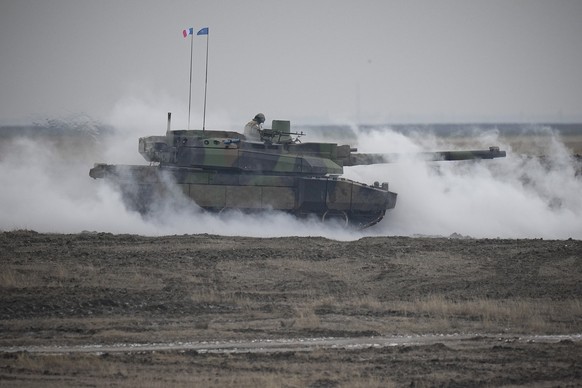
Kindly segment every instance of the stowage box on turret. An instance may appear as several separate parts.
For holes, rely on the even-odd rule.
[[[291,133],[289,121],[272,121],[272,128],[263,130],[261,141],[248,141],[243,134],[227,131],[203,130],[170,130],[170,115],[168,115],[168,129],[165,136],[152,136],[139,138],[139,151],[151,165],[117,165],[97,164],[90,171],[90,177],[108,179],[121,189],[126,205],[145,214],[157,202],[167,200],[168,185],[177,185],[183,193],[203,209],[219,212],[230,209],[239,209],[244,211],[275,210],[291,213],[299,217],[314,215],[322,220],[337,219],[343,224],[363,228],[371,226],[383,218],[387,210],[395,207],[397,194],[388,190],[388,183],[375,182],[369,185],[342,178],[343,166],[364,165],[390,162],[390,155],[378,154],[359,154],[348,145],[340,145],[333,143],[301,143],[298,139],[303,133]],[[505,152],[491,146],[490,150],[468,151],[452,151],[423,154],[430,160],[490,159],[505,156]]]

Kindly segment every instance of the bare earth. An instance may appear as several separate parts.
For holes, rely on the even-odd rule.
[[[0,233],[0,386],[233,386],[292,387],[383,386],[582,386],[582,241],[380,237],[341,242],[319,238],[282,238],[264,239],[194,235],[156,237],[86,233],[73,235],[39,234],[28,230]]]

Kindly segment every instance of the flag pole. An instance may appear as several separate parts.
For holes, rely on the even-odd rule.
[[[205,123],[206,111],[207,91],[208,70],[208,52],[209,40],[209,36],[208,29],[206,35],[207,39],[206,58],[205,83],[204,96],[203,121],[203,129],[202,127],[203,133],[205,130]]]
[[[191,47],[190,68],[190,72],[189,93],[189,98],[188,119],[188,131],[190,128],[191,106],[192,85],[192,72],[193,52],[193,38],[194,34],[192,32],[191,35]]]

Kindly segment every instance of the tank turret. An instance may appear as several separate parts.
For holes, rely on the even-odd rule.
[[[303,136],[303,133],[288,132],[289,122],[273,120],[273,128],[284,127],[288,130],[268,129],[263,131],[261,142],[249,142],[238,132],[200,130],[172,131],[165,136],[152,136],[139,139],[139,151],[147,161],[184,167],[194,167],[208,170],[221,169],[231,169],[242,172],[249,172],[295,174],[332,175],[343,174],[343,166],[368,165],[394,162],[404,156],[400,154],[373,154],[357,153],[357,149],[347,145],[339,145],[335,143],[302,143],[291,136]],[[417,153],[415,157],[427,161],[454,161],[478,159],[489,159],[505,157],[506,153],[497,147],[491,147],[487,150],[447,151]]]
[[[383,218],[387,210],[395,207],[397,194],[388,190],[388,182],[365,184],[342,178],[343,167],[393,162],[398,156],[394,154],[362,154],[349,145],[339,145],[335,143],[302,143],[299,139],[304,133],[290,132],[290,121],[273,120],[271,129],[261,130],[261,141],[248,141],[242,133],[230,131],[200,130],[170,130],[170,123],[165,136],[140,137],[138,150],[145,160],[150,162],[150,166],[124,166],[97,164],[89,171],[92,178],[107,178],[120,188],[129,206],[145,213],[154,202],[165,200],[163,194],[169,191],[166,186],[169,180],[199,206],[207,210],[221,212],[226,209],[239,209],[244,211],[277,210],[288,212],[300,217],[314,215],[323,220],[337,219],[344,224],[363,228],[373,225]],[[500,151],[496,146],[485,150],[432,152],[419,155],[426,160],[448,160],[491,159],[505,156],[505,151]]]

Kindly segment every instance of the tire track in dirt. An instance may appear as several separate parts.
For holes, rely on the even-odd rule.
[[[318,349],[340,349],[349,350],[369,348],[380,348],[396,346],[417,346],[443,344],[453,348],[459,348],[478,347],[497,342],[502,343],[524,343],[528,342],[547,343],[554,343],[563,341],[582,342],[582,334],[560,335],[513,335],[509,334],[495,335],[465,334],[433,334],[426,335],[381,336],[377,337],[346,337],[342,338],[326,337],[315,338],[261,339],[241,341],[211,341],[189,342],[147,343],[121,343],[108,345],[92,344],[70,346],[66,345],[5,347],[0,347],[0,352],[8,353],[21,352],[48,354],[75,353],[118,353],[169,351],[195,351],[199,353],[262,353],[312,351]]]

